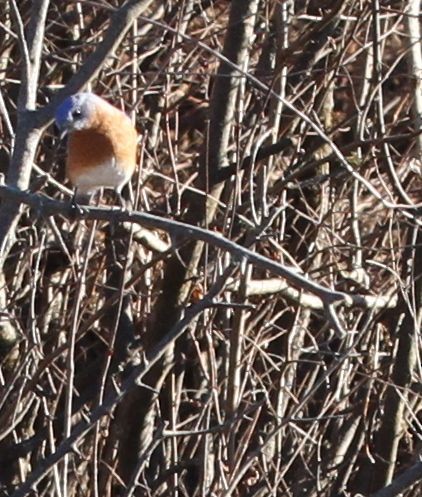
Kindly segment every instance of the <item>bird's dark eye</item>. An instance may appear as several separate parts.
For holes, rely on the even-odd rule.
[[[75,108],[77,109],[74,109],[72,113],[72,117],[75,119],[79,119],[82,115],[82,112],[80,108]]]

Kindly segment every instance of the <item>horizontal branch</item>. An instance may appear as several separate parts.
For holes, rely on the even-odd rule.
[[[283,265],[239,245],[227,239],[220,234],[203,228],[186,224],[178,221],[166,219],[159,216],[143,212],[134,211],[132,212],[116,208],[83,206],[76,207],[70,203],[55,200],[43,195],[32,194],[4,185],[0,185],[0,197],[5,198],[28,205],[34,209],[38,214],[43,216],[62,215],[68,218],[90,220],[97,220],[108,221],[112,223],[126,222],[135,223],[145,227],[159,229],[168,232],[171,236],[181,240],[187,239],[203,241],[228,252],[240,260],[245,259],[250,263],[274,273],[288,280],[291,284],[318,296],[328,305],[344,301],[347,296],[343,293],[330,290],[319,284],[297,273],[295,269]]]
[[[245,259],[256,267],[267,270],[276,275],[286,280],[294,287],[311,294],[317,296],[323,307],[331,306],[335,304],[354,305],[368,307],[368,298],[357,295],[352,296],[342,292],[331,290],[302,275],[294,268],[281,264],[253,251],[241,246],[218,233],[206,229],[144,212],[135,211],[131,212],[117,208],[82,206],[76,207],[70,203],[55,200],[47,196],[29,193],[5,185],[0,183],[0,197],[25,204],[33,208],[40,215],[45,216],[62,215],[68,218],[73,218],[89,220],[101,220],[113,223],[134,223],[149,228],[157,229],[167,232],[173,237],[180,240],[199,240],[212,245],[228,252],[240,260]],[[295,294],[299,298],[300,291]]]
[[[324,302],[317,296],[304,293],[290,286],[285,280],[272,278],[261,280],[251,280],[246,283],[245,295],[248,297],[259,295],[269,295],[279,293],[284,297],[289,300],[304,307],[317,311],[324,311]],[[347,307],[358,307],[366,309],[378,310],[395,308],[397,304],[397,295],[387,296],[389,295],[375,295],[345,294],[345,300],[341,303]],[[228,286],[228,290],[234,291],[238,291],[240,285],[239,281],[233,281]]]

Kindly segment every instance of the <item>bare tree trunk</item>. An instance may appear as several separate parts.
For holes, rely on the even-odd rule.
[[[200,186],[207,189],[206,185],[211,185],[218,171],[228,165],[227,158],[227,150],[233,125],[239,76],[231,66],[222,61],[216,75],[210,105],[210,119],[208,135],[200,164]],[[192,284],[192,275],[196,274],[204,243],[198,242],[193,248],[191,244],[180,249],[180,254],[174,256],[167,264],[163,281],[162,293],[157,302],[154,312],[155,322],[148,339],[152,344],[161,338],[179,318],[182,306],[186,305]],[[236,65],[241,66],[250,48],[250,39],[252,35],[258,0],[234,0],[231,5],[230,14],[224,45],[223,55]],[[147,447],[152,438],[154,423],[150,413],[154,407],[151,401],[153,395],[151,390],[144,389],[139,394],[139,404],[142,408],[138,420],[145,420],[139,440],[139,447]],[[211,206],[207,205],[205,213],[200,199],[195,199],[186,215],[187,222],[209,224],[214,216],[216,203],[211,199]],[[155,390],[162,379],[162,366],[154,369],[148,377],[146,383]],[[218,185],[215,189],[211,189],[210,196],[214,199],[218,199],[223,185]],[[166,364],[172,364],[172,355],[167,355]],[[187,268],[181,264],[181,260],[185,261]]]
[[[391,483],[395,471],[400,441],[407,430],[407,417],[405,413],[405,406],[409,399],[409,389],[411,385],[413,372],[416,364],[418,336],[422,328],[422,229],[416,224],[408,233],[407,242],[408,249],[403,266],[406,272],[403,276],[408,288],[406,299],[402,299],[398,308],[404,317],[397,331],[397,350],[392,373],[392,384],[388,387],[383,409],[384,413],[378,435],[375,449],[377,459],[371,489],[375,491]],[[420,14],[420,0],[410,0],[409,5],[407,23],[409,35],[409,48],[408,63],[409,71],[414,79],[414,99],[413,104],[415,129],[420,129],[422,110],[422,52],[420,34],[420,23],[418,18]],[[422,157],[421,134],[417,140],[417,151],[420,161]]]

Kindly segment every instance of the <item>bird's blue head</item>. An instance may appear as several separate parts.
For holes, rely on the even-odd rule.
[[[88,129],[91,125],[93,116],[98,97],[91,93],[77,93],[65,99],[59,106],[56,111],[55,118],[56,125],[63,134],[69,131]]]

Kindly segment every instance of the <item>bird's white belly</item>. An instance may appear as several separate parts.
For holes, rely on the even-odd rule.
[[[130,176],[124,168],[117,166],[114,160],[86,170],[80,173],[74,180],[74,186],[76,186],[81,193],[92,193],[100,188],[113,188],[118,189],[124,185],[128,181]]]

